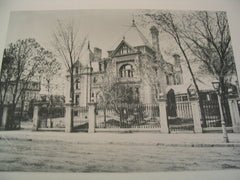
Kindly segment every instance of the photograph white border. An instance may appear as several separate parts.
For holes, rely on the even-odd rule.
[[[0,0],[0,23],[1,21],[0,30],[0,63],[2,60],[2,56],[6,41],[8,24],[10,13],[11,11],[40,10],[60,10],[83,9],[166,9],[189,10],[222,10],[227,11],[229,21],[235,60],[239,79],[240,79],[240,26],[239,22],[240,14],[240,0],[161,0]],[[104,179],[108,180],[117,179],[161,179],[196,179],[239,179],[240,175],[240,170],[225,170],[223,171],[186,172],[173,173],[175,172],[149,173],[126,173],[122,174],[116,173],[108,173],[98,174],[92,173],[88,174],[68,173],[45,173],[30,173],[0,172],[0,179],[52,179]]]

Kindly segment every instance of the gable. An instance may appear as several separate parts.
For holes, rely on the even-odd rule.
[[[113,52],[111,56],[113,57],[114,56],[118,56],[122,55],[131,54],[136,52],[136,50],[134,50],[134,48],[125,41],[123,39],[120,44],[118,46]]]

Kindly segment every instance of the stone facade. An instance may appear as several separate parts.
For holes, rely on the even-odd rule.
[[[174,61],[174,65],[164,60],[160,51],[159,38],[159,33],[156,27],[153,26],[150,30],[152,37],[152,43],[150,43],[138,28],[133,20],[132,24],[128,31],[123,36],[123,38],[115,49],[108,51],[108,57],[104,58],[102,56],[102,49],[96,48],[92,51],[89,44],[85,53],[86,55],[84,61],[89,63],[84,66],[80,63],[81,61],[76,62],[74,66],[75,90],[74,104],[82,106],[86,106],[90,102],[99,102],[101,94],[101,87],[106,85],[106,78],[110,78],[120,85],[127,87],[131,90],[132,94],[137,101],[146,104],[155,103],[158,96],[166,94],[166,89],[168,85],[177,85],[183,83],[182,76],[182,70],[180,60],[180,56],[176,55],[173,55]],[[148,74],[143,72],[140,67],[144,63],[153,66],[157,65],[154,72],[158,83],[152,81],[153,78]],[[68,102],[69,95],[69,91],[67,91],[66,99]],[[156,91],[154,87],[159,86]],[[64,87],[69,89],[69,85]]]

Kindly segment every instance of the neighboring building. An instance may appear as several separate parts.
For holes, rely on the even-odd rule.
[[[18,87],[17,98],[19,95],[21,89],[22,91],[22,93],[19,98],[18,102],[16,106],[17,109],[23,108],[23,111],[28,111],[30,101],[33,99],[38,99],[39,97],[39,93],[41,89],[41,83],[36,81],[32,81],[28,82],[20,81]],[[8,90],[7,90],[5,99],[4,104],[10,104],[12,103],[15,86],[15,82],[10,82],[9,85]],[[1,92],[3,96],[3,94],[5,92]],[[25,86],[27,87],[24,87]]]
[[[92,51],[89,44],[84,56],[84,62],[88,62],[86,66],[84,66],[78,61],[74,64],[75,100],[75,104],[82,106],[86,106],[88,102],[98,102],[101,94],[101,86],[105,86],[103,82],[106,76],[112,75],[119,85],[129,87],[135,100],[145,104],[154,103],[156,99],[154,97],[167,93],[166,90],[169,85],[179,85],[183,84],[182,71],[180,56],[176,54],[173,54],[174,64],[165,61],[160,51],[159,38],[159,32],[155,26],[151,27],[150,31],[152,36],[152,42],[151,44],[138,28],[133,20],[131,27],[128,30],[123,36],[123,38],[116,48],[108,51],[108,58],[102,58],[102,49],[96,48]],[[156,70],[156,75],[159,79],[159,91],[156,92],[148,82],[144,80],[145,77],[141,76],[139,70],[139,64],[144,61],[153,63],[161,64],[161,67],[158,66]],[[69,98],[69,90],[68,90],[66,96],[67,101]],[[65,87],[69,89],[69,86],[65,86]],[[68,84],[69,82],[69,75],[68,77]]]

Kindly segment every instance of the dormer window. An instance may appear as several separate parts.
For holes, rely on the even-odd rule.
[[[120,77],[133,77],[133,73],[134,69],[133,71],[133,66],[129,64],[128,64],[121,66],[119,72]]]

